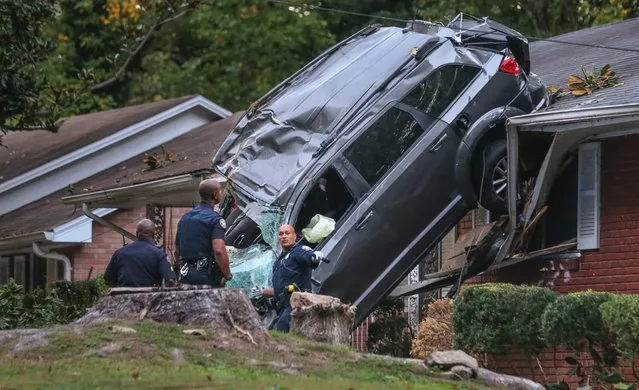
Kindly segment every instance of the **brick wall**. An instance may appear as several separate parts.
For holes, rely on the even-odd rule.
[[[91,277],[95,277],[101,274],[103,274],[114,251],[123,246],[123,240],[121,235],[100,224],[93,222],[93,230],[92,243],[86,245],[75,249],[70,253],[73,263],[73,280],[86,280],[92,267]],[[111,214],[103,217],[108,221],[113,223],[133,233],[135,232],[135,228],[138,221],[146,216],[146,211],[143,207],[139,209],[121,209]],[[131,242],[127,238],[126,243]]]
[[[602,142],[601,183],[601,204],[600,248],[596,250],[583,251],[581,260],[566,262],[548,262],[544,264],[532,261],[522,263],[470,279],[465,284],[503,281],[504,282],[532,284],[547,286],[560,293],[565,293],[590,289],[600,291],[627,293],[639,293],[639,156],[636,152],[639,148],[639,135],[608,139]],[[536,360],[517,353],[512,353],[505,356],[489,358],[487,362],[489,368],[500,372],[528,377],[541,382],[553,382],[563,379],[569,381],[567,374],[570,367],[565,363],[566,351],[560,348],[551,348],[544,351],[539,357],[543,373]],[[625,362],[620,366],[626,378],[632,378],[630,362]],[[457,225],[461,235],[470,228],[467,217]],[[573,377],[571,385],[576,385]]]
[[[122,235],[94,221],[92,243],[64,252],[72,258],[73,264],[73,280],[85,280],[91,271],[91,278],[104,273],[113,253],[124,245]],[[132,233],[135,233],[136,224],[142,219],[146,217],[146,208],[137,208],[135,209],[120,209],[104,218]],[[191,208],[167,208],[165,231],[167,248],[164,248],[172,259],[173,253],[175,236],[179,219]],[[127,238],[124,242],[129,243],[132,241]]]

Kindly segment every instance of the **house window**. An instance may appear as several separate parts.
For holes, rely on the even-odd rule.
[[[402,155],[407,152],[416,140],[423,134],[424,130],[417,122],[412,115],[395,107],[391,107],[346,150],[344,155],[370,185],[374,186]]]
[[[600,214],[600,172],[601,150],[599,142],[593,142],[582,144],[579,149],[578,166],[578,195],[577,214],[578,218],[577,235],[577,244],[579,250],[595,249],[599,248]]]
[[[402,100],[406,104],[411,105],[431,117],[439,117],[445,110],[467,86],[479,72],[479,68],[474,66],[462,65],[445,65],[433,71],[416,87]]]
[[[10,279],[14,279],[16,283],[24,286],[26,291],[30,291],[31,284],[30,281],[30,256],[26,254],[17,254],[0,257],[0,283],[5,283]]]

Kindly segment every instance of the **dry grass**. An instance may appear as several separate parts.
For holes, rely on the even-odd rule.
[[[454,332],[452,314],[452,300],[448,299],[439,299],[431,303],[428,307],[426,317],[420,324],[418,333],[412,343],[411,355],[416,358],[425,359],[431,352],[439,350],[449,350],[454,348]]]

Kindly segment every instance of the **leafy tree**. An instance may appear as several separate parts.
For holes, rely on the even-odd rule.
[[[0,5],[0,128],[4,134],[9,130],[21,128],[44,127],[53,128],[53,122],[46,112],[41,111],[43,103],[40,98],[40,92],[43,87],[43,81],[39,76],[37,70],[37,63],[48,55],[51,49],[50,43],[42,37],[42,25],[54,15],[55,9],[52,1],[32,0],[1,0]]]
[[[285,7],[270,4],[266,1],[220,0],[208,5],[203,5],[194,12],[170,25],[160,33],[150,49],[141,60],[140,70],[131,77],[130,83],[132,103],[196,93],[210,98],[232,110],[244,109],[271,88],[335,42],[335,37],[327,28],[327,23],[321,14],[292,11]]]
[[[56,130],[58,125],[57,121],[63,114],[83,112],[115,106],[116,100],[101,93],[120,82],[139,54],[146,46],[162,25],[182,16],[199,5],[199,0],[0,0],[0,40],[2,44],[0,51],[0,129],[5,135],[7,131],[39,129]],[[118,85],[116,95],[125,92]]]

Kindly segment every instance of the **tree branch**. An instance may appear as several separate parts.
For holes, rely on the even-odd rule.
[[[117,82],[127,72],[133,61],[147,45],[156,31],[163,25],[181,17],[187,13],[193,8],[189,8],[169,18],[158,22],[153,25],[140,43],[132,53],[129,56],[125,62],[113,76],[89,88],[89,92],[97,92],[110,86]]]

